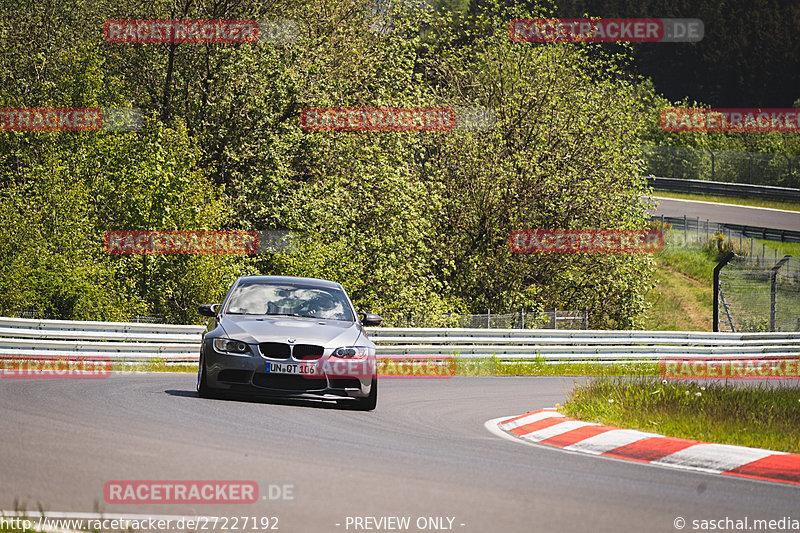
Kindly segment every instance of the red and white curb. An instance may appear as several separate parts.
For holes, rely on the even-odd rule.
[[[511,436],[515,440],[520,439],[526,442],[552,446],[570,451],[682,469],[800,485],[800,455],[748,447],[706,443],[699,441],[669,437],[640,431],[624,429],[571,419],[550,407],[515,417],[490,420],[484,425],[492,432],[500,436]]]

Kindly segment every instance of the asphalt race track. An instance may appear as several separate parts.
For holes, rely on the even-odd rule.
[[[654,215],[661,216],[681,217],[685,215],[692,219],[699,217],[701,221],[710,220],[711,222],[726,223],[770,228],[800,231],[800,212],[796,212],[736,205],[657,197],[652,197],[659,205],[652,210]]]
[[[347,516],[410,516],[413,531],[417,517],[455,517],[452,530],[465,532],[506,533],[581,531],[676,531],[672,523],[678,516],[686,518],[688,531],[694,519],[799,518],[800,487],[661,468],[577,454],[500,439],[486,430],[483,423],[494,418],[518,414],[563,402],[574,378],[542,377],[381,380],[378,409],[365,413],[318,406],[200,399],[195,395],[193,374],[154,373],[116,376],[98,380],[0,380],[0,402],[3,424],[0,479],[1,509],[14,510],[15,500],[28,509],[73,512],[278,516],[280,532],[356,531],[345,526]],[[264,494],[269,484],[293,484],[295,500],[236,505],[105,504],[103,493],[105,482],[113,480],[253,480]]]

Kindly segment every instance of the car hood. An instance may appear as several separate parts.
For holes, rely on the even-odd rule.
[[[288,338],[295,338],[297,344],[312,344],[319,345],[329,348],[351,345],[373,345],[362,333],[358,324],[354,322],[348,322],[284,316],[246,316],[224,315],[219,322],[227,337],[249,343],[278,342],[286,343]]]

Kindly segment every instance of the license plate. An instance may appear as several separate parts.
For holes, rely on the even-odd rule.
[[[295,375],[318,375],[316,364],[290,363],[266,363],[266,373],[290,374]]]

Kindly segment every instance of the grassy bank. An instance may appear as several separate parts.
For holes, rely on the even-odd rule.
[[[668,248],[655,256],[656,268],[654,275],[655,286],[646,294],[646,301],[651,305],[644,323],[644,330],[710,331],[712,327],[713,295],[712,285],[713,269],[716,263],[710,254],[698,248]]]
[[[448,377],[457,376],[465,377],[482,376],[635,376],[647,375],[654,376],[660,375],[658,364],[644,363],[606,364],[599,361],[579,362],[569,362],[549,364],[542,358],[527,361],[505,362],[493,357],[484,359],[469,359],[456,356],[452,365],[447,360],[440,376]],[[174,372],[197,373],[197,364],[167,365],[163,362],[156,361],[132,365],[114,364],[114,372]]]
[[[800,257],[800,243],[793,243],[755,239],[756,244],[754,246],[754,255],[760,255],[761,249],[761,242],[778,251],[778,260],[784,255],[791,255],[795,257]],[[768,259],[774,256],[767,254]]]
[[[606,379],[601,378],[584,385],[576,385],[571,397],[561,409],[564,414],[581,420],[658,433],[668,436],[728,444],[765,448],[773,450],[800,453],[800,388],[768,384],[756,386],[726,384],[721,382],[691,383],[676,381],[664,382],[657,378],[648,377],[634,380]]]
[[[536,359],[529,361],[503,362],[495,358],[475,360],[456,358],[456,376],[603,376],[614,377],[647,375],[652,376],[659,376],[659,365],[654,363],[639,363],[607,364],[599,361],[579,362],[548,363],[543,359]]]

